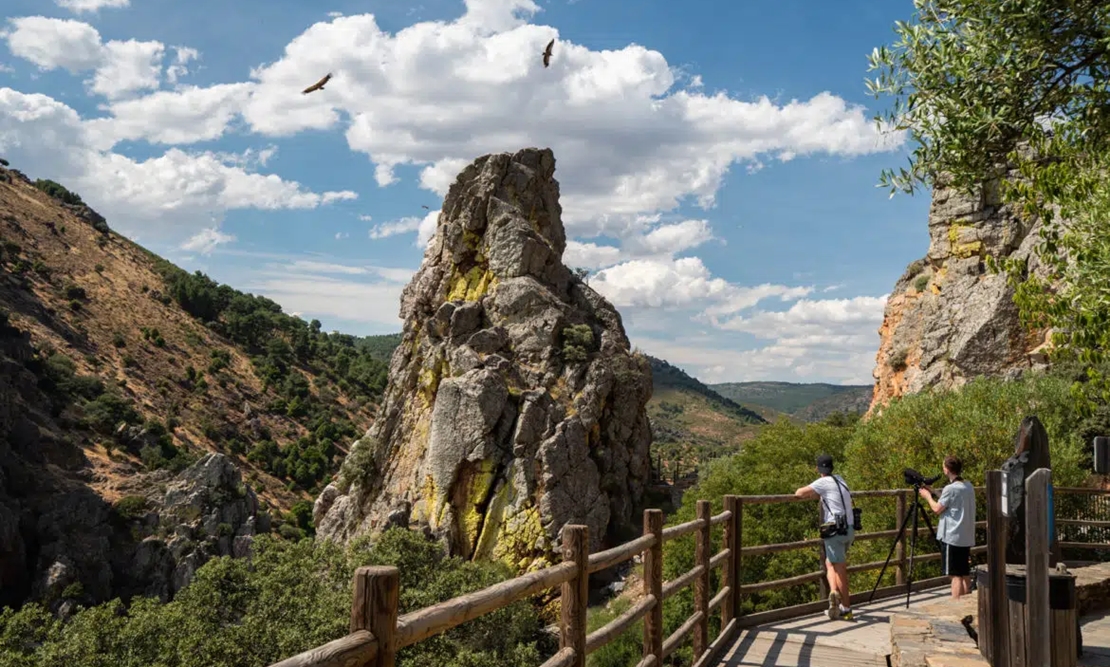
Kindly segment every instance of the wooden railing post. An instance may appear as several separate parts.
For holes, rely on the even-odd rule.
[[[704,568],[694,583],[695,612],[702,614],[694,632],[693,644],[695,661],[703,655],[708,646],[708,605],[710,594],[711,510],[710,502],[706,500],[698,500],[696,506],[697,519],[701,524],[696,535],[695,555],[696,565]]]
[[[904,533],[898,541],[895,548],[895,555],[897,560],[896,577],[896,585],[904,585],[906,581],[906,558],[905,543],[906,537]],[[908,504],[907,499],[907,491],[904,490],[896,496],[896,513],[895,528],[901,525],[901,522],[907,511]]]
[[[1002,494],[1004,490],[1001,470],[990,470],[986,472],[987,528],[987,552],[990,600],[991,650],[990,661],[992,667],[1009,667],[1010,644],[1008,614],[1008,601],[1006,587],[1006,567],[1005,558],[1007,542],[1007,527],[1005,518],[1002,513]]]
[[[740,516],[740,506],[738,496],[727,494],[724,498],[724,510],[731,513],[730,519],[724,523],[723,548],[729,549],[729,555],[724,565],[721,578],[723,586],[728,587],[729,591],[721,607],[722,623],[722,629],[734,618],[738,617],[739,582],[737,577],[740,548],[739,540],[741,523]]]
[[[654,596],[657,602],[644,618],[643,659],[650,655],[656,656],[656,665],[662,664],[663,630],[662,596],[663,582],[662,556],[664,516],[661,509],[647,509],[644,511],[643,524],[644,534],[653,534],[656,539],[652,546],[645,551],[643,574],[645,594]]]
[[[575,577],[561,586],[561,648],[570,648],[574,650],[574,661],[570,664],[574,667],[585,667],[586,661],[587,614],[588,606],[588,579],[589,535],[587,526],[566,524],[562,530],[562,553],[564,562],[574,562],[577,569]]]
[[[394,667],[396,653],[395,636],[398,614],[399,592],[399,569],[388,565],[387,567],[361,567],[356,570],[354,577],[350,632],[361,630],[368,630],[378,642],[377,656],[371,667]]]
[[[1032,473],[1025,481],[1026,493],[1026,583],[1027,597],[1025,627],[1027,667],[1050,667],[1051,652],[1050,631],[1049,572],[1050,550],[1048,492],[1051,481],[1051,469],[1041,468]]]

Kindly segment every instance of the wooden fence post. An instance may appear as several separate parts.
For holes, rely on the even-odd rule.
[[[663,610],[662,598],[663,578],[662,563],[663,529],[664,519],[662,509],[648,509],[644,511],[643,524],[644,534],[652,534],[656,538],[654,544],[645,551],[643,573],[645,594],[654,596],[657,602],[644,618],[643,658],[653,654],[656,658],[656,665],[662,663],[663,630]]]
[[[722,571],[722,586],[728,587],[729,591],[721,607],[722,629],[733,619],[737,617],[739,590],[739,582],[736,577],[737,569],[736,564],[739,559],[739,550],[740,506],[736,495],[725,495],[724,500],[724,510],[731,513],[730,519],[724,523],[723,548],[729,549],[729,554]]]
[[[394,667],[396,654],[395,635],[398,614],[399,592],[399,569],[388,565],[387,567],[361,567],[356,570],[354,577],[350,631],[367,630],[375,637],[378,643],[377,657],[372,667]]]
[[[987,552],[990,600],[991,652],[990,661],[992,667],[1009,667],[1010,644],[1008,614],[1009,605],[1006,588],[1006,565],[1005,560],[1007,541],[1007,529],[1006,520],[1002,513],[1002,495],[1005,491],[1002,480],[1002,470],[990,470],[986,472],[987,520]]]
[[[897,560],[896,577],[896,585],[904,585],[906,581],[906,567],[905,534],[898,541],[895,548],[895,555]],[[895,529],[899,526],[907,511],[907,491],[901,490],[896,497],[896,514]]]
[[[561,586],[561,648],[571,647],[575,653],[573,667],[586,667],[586,641],[587,631],[589,534],[587,526],[566,524],[562,532],[562,553],[564,562],[574,562],[577,567],[575,577]]]
[[[710,578],[711,528],[710,524],[711,514],[711,508],[709,500],[698,500],[696,504],[696,511],[697,519],[701,524],[696,535],[695,555],[696,565],[703,567],[701,574],[694,583],[695,612],[700,612],[701,616],[694,631],[693,645],[695,661],[703,655],[708,646],[708,604],[710,596]]]
[[[1025,480],[1026,494],[1026,588],[1027,594],[1025,627],[1027,667],[1050,667],[1051,651],[1049,588],[1049,555],[1050,551],[1048,491],[1051,480],[1051,471],[1047,468],[1039,468]]]

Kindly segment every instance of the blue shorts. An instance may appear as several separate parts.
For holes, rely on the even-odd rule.
[[[847,558],[847,550],[854,540],[854,528],[849,524],[847,535],[836,535],[832,537],[824,539],[825,553],[827,562],[836,564],[845,562]]]

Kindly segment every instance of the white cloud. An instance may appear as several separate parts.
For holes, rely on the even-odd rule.
[[[373,219],[371,215],[365,214],[358,216],[358,219],[365,222],[369,222]]]
[[[189,153],[174,147],[159,156],[140,161],[103,150],[97,140],[98,132],[83,123],[75,110],[43,94],[23,94],[9,88],[0,88],[0,151],[30,175],[53,178],[80,193],[84,199],[111,221],[112,226],[126,232],[143,232],[145,238],[166,234],[186,239],[199,231],[198,220],[207,220],[231,209],[254,208],[269,210],[315,208],[332,202],[357,198],[357,193],[346,191],[316,193],[273,174],[259,174],[248,163],[259,161],[267,151],[247,151],[230,157],[209,151]]]
[[[276,137],[313,129],[344,128],[349,147],[370,156],[379,186],[395,182],[394,166],[409,164],[420,166],[420,186],[442,196],[463,166],[481,154],[535,145],[552,147],[558,159],[564,217],[571,235],[588,237],[598,233],[621,233],[639,217],[673,209],[686,199],[710,207],[732,164],[758,165],[761,156],[780,159],[817,154],[855,156],[899,147],[904,135],[880,135],[864,110],[828,92],[778,105],[766,96],[750,100],[703,92],[702,82],[669,65],[661,53],[634,44],[618,50],[593,51],[569,41],[557,40],[552,67],[543,69],[538,52],[557,33],[553,28],[523,22],[540,8],[530,0],[469,0],[466,14],[456,21],[420,22],[390,34],[381,30],[372,14],[336,17],[312,25],[288,44],[280,60],[252,69],[247,99],[235,99],[250,130]],[[334,75],[326,88],[310,96],[298,92],[328,71]],[[234,120],[221,117],[229,128]]]
[[[180,250],[195,251],[205,255],[209,254],[219,245],[229,243],[236,240],[235,236],[222,233],[214,227],[203,229],[180,246]]]
[[[112,116],[88,121],[87,126],[98,147],[106,151],[119,142],[140,139],[157,144],[180,145],[212,140],[221,136],[250,92],[248,84],[224,84],[205,88],[191,86],[172,91],[160,91],[138,98],[114,102],[107,107]]]
[[[412,270],[373,266],[358,266],[309,260],[295,260],[281,263],[271,263],[249,275],[245,281],[245,289],[264,295],[281,304],[284,309],[303,313],[306,318],[338,318],[346,321],[389,326],[399,330],[402,323],[399,314],[400,292],[413,274]]]
[[[166,68],[166,78],[170,84],[176,84],[181,77],[187,75],[190,71],[188,63],[199,58],[199,51],[193,48],[181,46],[174,47],[175,53],[175,58],[173,64]]]
[[[398,220],[379,224],[374,226],[369,233],[370,238],[375,239],[380,239],[408,232],[417,231],[421,225],[422,219],[417,217],[405,217]]]
[[[94,12],[104,8],[125,8],[130,6],[130,0],[55,0],[55,4],[60,7],[67,9],[76,13]]]
[[[349,233],[343,232],[337,232],[335,235],[335,239],[338,240],[349,238]]]
[[[12,53],[33,63],[43,70],[62,68],[74,73],[92,70],[94,75],[86,81],[92,92],[112,99],[132,92],[158,88],[165,45],[157,41],[117,40],[102,43],[99,32],[89,24],[75,20],[31,16],[9,19],[10,28],[2,33]]]

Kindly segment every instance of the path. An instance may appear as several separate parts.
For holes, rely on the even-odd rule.
[[[822,614],[809,616],[743,630],[734,645],[726,650],[718,665],[725,667],[887,667],[891,648],[890,618],[892,614],[906,610],[903,596],[855,606],[855,621],[831,621]],[[1082,620],[1085,651],[1078,664],[1082,667],[1110,667],[1110,612],[1088,615]],[[913,593],[909,612],[920,611],[946,603],[950,593],[945,589]],[[973,652],[963,659],[950,662],[956,656],[947,656],[947,660],[930,660],[928,664],[945,665],[988,665]],[[966,639],[969,649],[974,650],[974,645],[964,632],[965,637],[952,637],[958,641]],[[962,631],[962,627],[953,622],[954,632]]]

